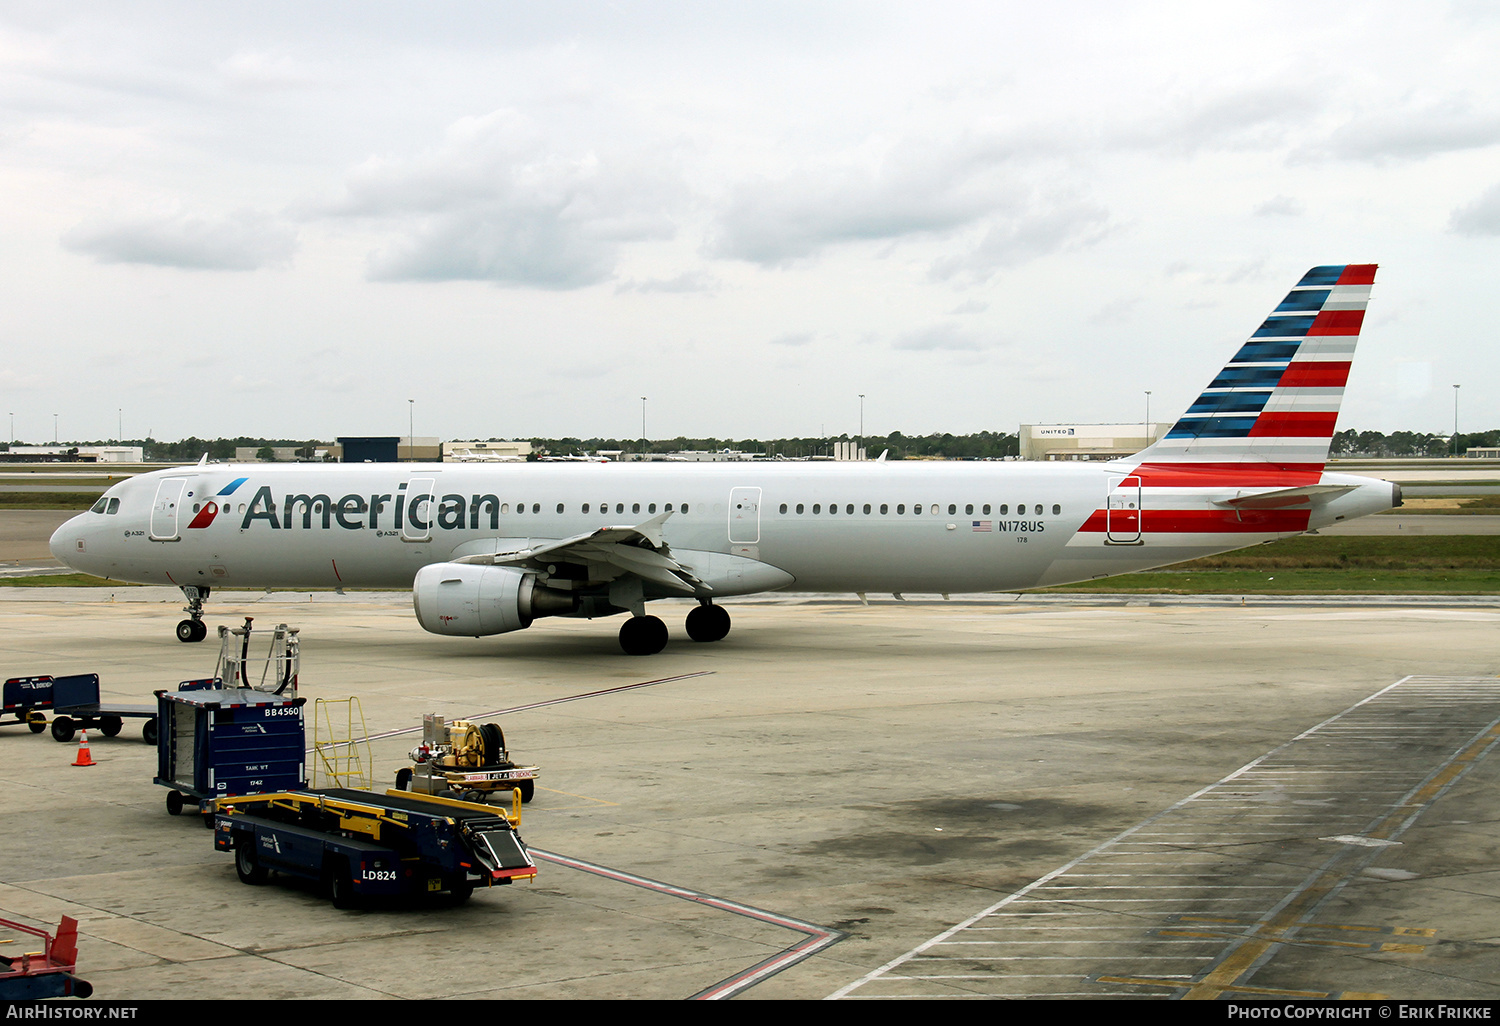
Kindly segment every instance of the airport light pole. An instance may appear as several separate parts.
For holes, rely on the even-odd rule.
[[[1459,384],[1453,384],[1454,394],[1454,428],[1453,437],[1455,458],[1459,455],[1458,448],[1459,444],[1458,435],[1458,408]]]

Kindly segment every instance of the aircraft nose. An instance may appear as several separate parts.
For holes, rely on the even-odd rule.
[[[49,539],[49,548],[55,559],[71,567],[82,549],[81,516],[74,516],[56,529]]]

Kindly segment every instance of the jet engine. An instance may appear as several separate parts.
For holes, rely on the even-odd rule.
[[[416,575],[413,586],[413,601],[416,617],[425,630],[442,635],[475,637],[499,634],[526,628],[538,617],[571,614],[577,610],[577,596],[540,586],[535,573],[513,568],[452,563],[439,563],[424,567]]]

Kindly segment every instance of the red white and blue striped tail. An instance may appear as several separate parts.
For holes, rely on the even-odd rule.
[[[1308,271],[1164,437],[1136,457],[1142,463],[1196,464],[1203,466],[1268,462],[1284,470],[1321,470],[1326,461],[1350,367],[1377,267],[1373,264],[1317,266]]]

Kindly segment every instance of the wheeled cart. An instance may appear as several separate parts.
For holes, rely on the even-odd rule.
[[[55,937],[44,931],[0,918],[0,928],[40,939],[43,950],[16,954],[0,954],[0,1001],[22,1001],[61,997],[89,998],[92,993],[92,985],[76,976],[77,942],[77,921],[63,915]]]
[[[218,799],[214,804],[215,849],[234,853],[237,875],[247,884],[263,884],[271,871],[318,881],[337,908],[349,908],[373,898],[447,892],[460,901],[468,898],[476,886],[494,886],[536,877],[536,868],[517,830],[521,821],[518,801],[510,814],[490,806],[390,790],[383,795],[357,790],[337,788],[289,791]]]
[[[536,766],[521,765],[511,760],[500,725],[492,723],[480,724],[461,719],[447,722],[437,714],[423,714],[423,742],[408,754],[414,765],[398,770],[395,788],[482,803],[496,796],[507,802],[514,791],[519,791],[521,802],[531,802],[540,769]]]
[[[306,783],[304,698],[289,699],[246,688],[208,688],[157,693],[161,733],[158,744],[158,772],[153,782],[169,788],[166,805],[170,814],[179,815],[190,798],[208,817],[211,809],[202,804],[217,798],[298,787]]]
[[[56,713],[51,723],[51,736],[60,743],[71,741],[79,729],[97,730],[109,737],[119,735],[125,718],[144,718],[142,734],[147,745],[157,742],[157,711],[154,706],[100,702],[100,678],[96,673],[54,677],[49,675],[13,678],[5,681],[3,695],[4,713],[15,716],[17,723],[24,723],[35,733],[40,733],[47,725],[44,709]]]

